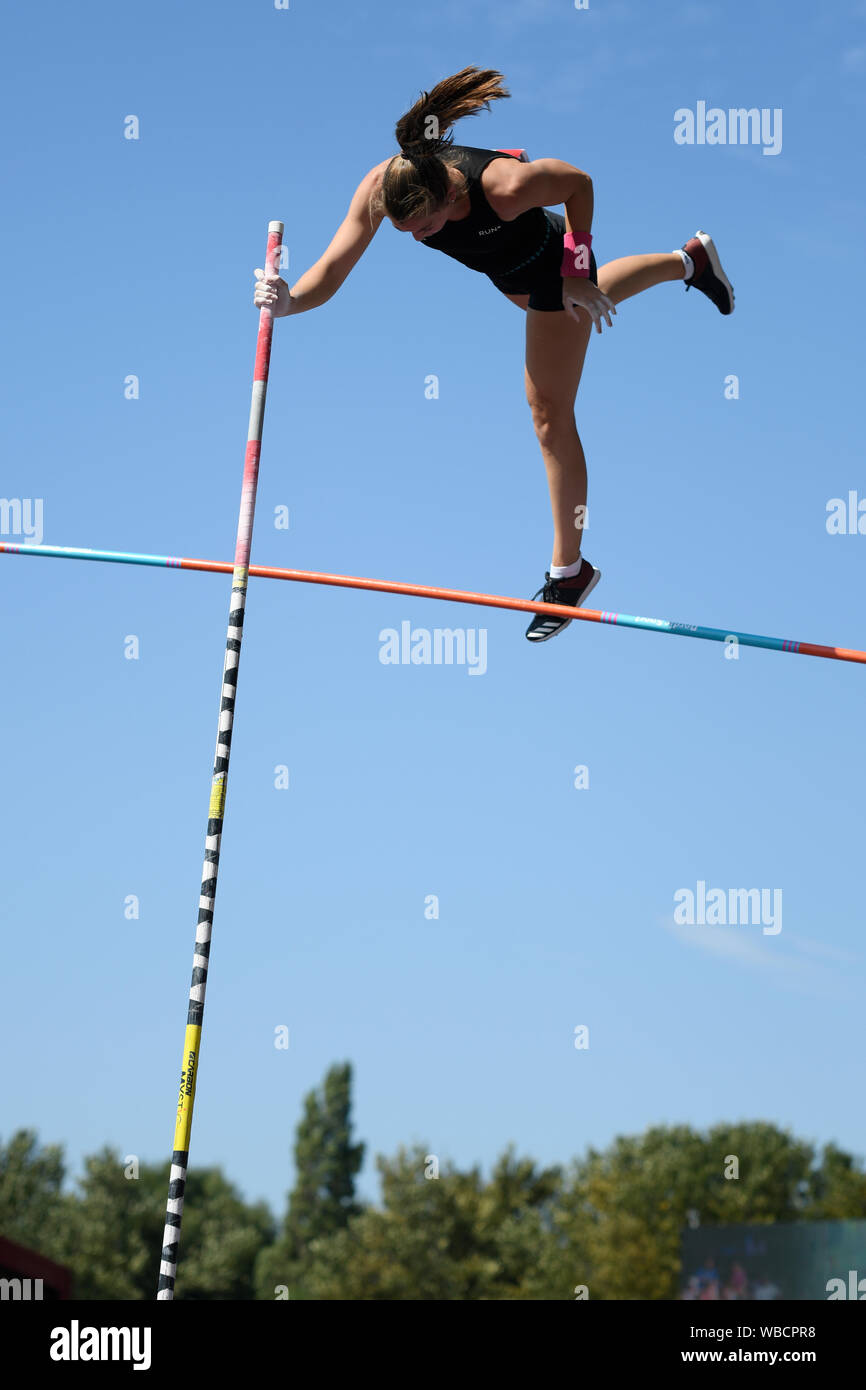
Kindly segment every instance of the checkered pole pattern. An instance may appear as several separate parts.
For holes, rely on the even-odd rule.
[[[260,314],[252,396],[237,535],[216,747],[210,797],[204,861],[183,1054],[157,1299],[172,1300],[174,1293],[202,1027],[229,766],[232,733],[255,508],[262,433],[274,319],[270,310],[262,307]],[[266,263],[269,273],[277,273],[283,232],[282,222],[269,222]]]

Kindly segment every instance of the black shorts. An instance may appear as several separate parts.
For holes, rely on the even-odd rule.
[[[550,235],[538,254],[524,266],[507,276],[490,276],[493,284],[504,293],[512,295],[529,294],[529,307],[541,311],[564,311],[562,300],[562,277],[560,273],[566,227],[564,215],[545,209],[545,215],[551,224]],[[597,266],[594,254],[590,251],[590,278],[597,286]]]

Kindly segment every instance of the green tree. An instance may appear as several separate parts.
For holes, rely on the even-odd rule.
[[[680,1265],[681,1232],[694,1212],[702,1226],[801,1220],[811,1212],[802,1198],[815,1182],[813,1148],[766,1122],[716,1125],[703,1135],[686,1126],[654,1127],[641,1136],[618,1137],[605,1152],[592,1151],[575,1164],[564,1205],[570,1216],[566,1227],[584,1246],[590,1298],[610,1299],[670,1299],[676,1296]]]
[[[400,1149],[394,1160],[376,1159],[382,1182],[383,1208],[363,1211],[342,1231],[314,1242],[303,1282],[308,1296],[317,1299],[364,1300],[476,1300],[520,1298],[544,1283],[543,1261],[552,1256],[557,1238],[550,1219],[558,1192],[559,1168],[538,1170],[530,1160],[516,1158],[510,1149],[498,1162],[487,1184],[476,1167],[463,1174],[449,1164],[440,1165],[437,1177],[422,1146],[410,1150]]]
[[[382,1186],[381,1204],[365,1208],[355,1200],[355,1180],[365,1148],[351,1139],[351,1066],[331,1067],[320,1089],[307,1095],[295,1145],[297,1178],[279,1235],[266,1205],[248,1205],[219,1169],[192,1169],[187,1180],[177,1299],[274,1299],[276,1286],[286,1285],[292,1298],[331,1300],[564,1300],[585,1284],[592,1299],[663,1299],[676,1297],[680,1276],[680,1244],[683,1227],[697,1218],[701,1226],[866,1218],[866,1174],[853,1158],[831,1143],[821,1151],[766,1122],[719,1124],[702,1133],[685,1126],[656,1126],[637,1136],[620,1136],[603,1150],[591,1149],[566,1170],[541,1167],[507,1149],[486,1181],[476,1167],[463,1173],[447,1162],[435,1164],[421,1146],[376,1159]],[[64,1194],[65,1162],[60,1145],[40,1147],[35,1132],[21,1129],[0,1150],[0,1232],[72,1268],[75,1298],[153,1300],[156,1288],[168,1177],[167,1164],[128,1166],[109,1148],[87,1158],[76,1191]]]
[[[500,1159],[487,1183],[475,1168],[466,1174],[442,1164],[438,1180],[429,1176],[424,1150],[400,1151],[394,1159],[376,1159],[382,1182],[382,1205],[355,1216],[344,1230],[312,1241],[303,1280],[305,1296],[318,1299],[395,1300],[573,1299],[583,1285],[592,1299],[675,1299],[680,1280],[680,1249],[683,1227],[696,1218],[702,1226],[800,1221],[822,1217],[849,1218],[864,1214],[866,1178],[849,1157],[830,1146],[818,1162],[812,1146],[766,1122],[719,1124],[702,1133],[685,1126],[656,1126],[637,1136],[620,1136],[602,1152],[591,1149],[563,1176],[558,1169],[537,1170],[530,1159],[516,1159],[511,1149]]]
[[[75,1271],[78,1298],[151,1300],[156,1296],[169,1172],[167,1164],[141,1164],[137,1176],[131,1176],[116,1153],[107,1148],[87,1159],[70,1238],[68,1261]],[[254,1265],[260,1249],[274,1238],[274,1221],[265,1203],[249,1207],[219,1169],[191,1169],[187,1178],[175,1299],[180,1300],[241,1300],[254,1298]]]
[[[815,1219],[834,1220],[866,1220],[866,1173],[856,1168],[853,1158],[831,1143],[823,1148],[821,1166],[815,1174],[805,1197],[805,1214]]]
[[[71,1199],[62,1193],[65,1169],[62,1145],[40,1147],[35,1131],[23,1129],[13,1134],[7,1146],[0,1142],[0,1232],[9,1239],[37,1251],[47,1257],[59,1260],[63,1242],[63,1232],[70,1216]]]
[[[351,1065],[346,1063],[329,1067],[320,1090],[310,1091],[304,1101],[304,1114],[297,1128],[294,1152],[297,1175],[280,1238],[260,1256],[256,1272],[256,1285],[260,1299],[273,1299],[277,1287],[288,1287],[292,1298],[304,1297],[303,1275],[313,1243],[340,1231],[362,1210],[355,1198],[355,1179],[363,1161],[364,1145],[351,1143]]]
[[[73,1277],[73,1296],[78,1299],[123,1300],[153,1300],[157,1287],[169,1171],[167,1164],[141,1164],[137,1172],[108,1147],[84,1160],[84,1173],[74,1193],[61,1193],[65,1171],[61,1146],[39,1147],[33,1131],[18,1131],[7,1146],[0,1145],[0,1230],[6,1236],[70,1267]],[[254,1296],[253,1274],[257,1255],[274,1237],[274,1221],[266,1205],[247,1206],[218,1169],[198,1169],[188,1175],[176,1296],[180,1299],[248,1299]]]

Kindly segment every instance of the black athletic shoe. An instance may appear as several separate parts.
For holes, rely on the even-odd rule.
[[[694,276],[684,285],[687,292],[692,286],[707,296],[716,306],[723,315],[730,315],[734,309],[734,291],[723,271],[719,257],[711,237],[702,231],[698,231],[695,236],[687,241],[682,248],[693,260],[695,267]]]
[[[602,574],[585,558],[578,575],[569,579],[551,580],[549,573],[545,574],[545,586],[534,595],[533,599],[541,598],[543,602],[578,608],[600,580]],[[573,620],[565,617],[559,619],[550,614],[535,614],[526,632],[527,639],[536,642],[547,640],[562,631]]]

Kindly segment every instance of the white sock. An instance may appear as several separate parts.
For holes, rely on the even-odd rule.
[[[685,273],[684,277],[685,281],[690,280],[694,274],[695,268],[693,260],[687,252],[680,248],[675,248],[674,253],[679,255],[683,261],[685,269]]]
[[[556,580],[576,577],[582,567],[583,559],[579,556],[575,562],[566,566],[555,566],[551,564],[548,571],[551,579]]]

